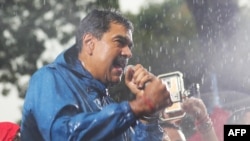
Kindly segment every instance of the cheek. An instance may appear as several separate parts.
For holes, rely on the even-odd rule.
[[[95,46],[94,51],[95,55],[98,57],[99,57],[100,60],[105,60],[106,56],[109,54],[108,47],[105,43],[101,42],[97,42],[99,43]]]
[[[100,48],[96,50],[96,54],[97,56],[95,57],[98,57],[100,61],[100,63],[109,63],[113,60],[114,55],[111,50],[107,47],[105,46],[101,46],[103,47],[98,47]],[[103,64],[99,64],[101,65]]]
[[[98,65],[102,66],[108,64],[110,64],[112,61],[111,57],[112,58],[109,53],[104,50],[100,50],[100,52],[99,50],[97,54],[96,52],[96,57],[98,61],[97,63],[96,61],[96,65]]]

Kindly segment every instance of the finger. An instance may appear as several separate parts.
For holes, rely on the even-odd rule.
[[[128,82],[132,82],[133,77],[134,73],[134,71],[133,67],[129,67],[125,72],[125,81]]]
[[[139,88],[144,88],[148,83],[149,82],[152,80],[152,76],[148,75],[144,75],[140,80],[141,81],[137,84],[139,84]]]
[[[143,87],[145,82],[145,79],[148,79],[143,77],[149,77],[146,75],[149,75],[148,71],[144,68],[139,66],[140,67],[135,68],[135,71],[133,76],[133,80],[135,84],[139,87]]]
[[[137,65],[132,69],[134,69],[134,73],[133,78],[136,80],[138,80],[139,75],[142,73],[147,72],[146,68],[145,70],[141,65]]]
[[[135,83],[137,84],[138,88],[142,88],[146,85],[144,84],[150,80],[150,77],[148,73],[144,71],[144,72],[139,73],[135,79]]]

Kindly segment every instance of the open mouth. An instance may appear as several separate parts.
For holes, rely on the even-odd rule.
[[[125,67],[125,63],[116,62],[115,61],[113,65],[115,68],[119,68],[123,69]]]
[[[114,62],[113,65],[115,68],[119,68],[123,70],[125,67],[127,63],[127,59],[122,57],[117,58]]]

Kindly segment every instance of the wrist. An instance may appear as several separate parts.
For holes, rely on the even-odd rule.
[[[150,112],[153,112],[155,109],[155,107],[152,101],[152,100],[147,97],[143,95],[142,97],[144,105],[146,105]]]
[[[157,122],[158,124],[159,118],[159,112],[156,112],[152,114],[143,115],[140,119],[145,122],[148,123],[156,123]]]
[[[132,100],[134,101],[130,101],[129,104],[131,108],[132,111],[137,118],[141,116],[143,114],[142,111],[143,111],[141,105],[140,107],[141,100]]]
[[[198,125],[208,121],[209,119],[210,121],[210,118],[208,114],[204,114],[203,116],[197,117],[196,118],[196,122]]]
[[[196,126],[197,130],[203,134],[208,132],[209,131],[213,128],[213,125],[211,119],[210,120],[209,116],[206,116],[204,117],[198,121],[196,122]]]
[[[149,98],[143,95],[139,97],[134,100],[129,102],[131,108],[136,117],[142,118],[140,117],[147,115],[146,117],[153,117],[150,115],[155,112],[155,106],[152,100]],[[148,116],[149,114],[150,116]]]
[[[144,123],[158,123],[158,118],[159,120],[158,116],[143,116],[139,119]]]

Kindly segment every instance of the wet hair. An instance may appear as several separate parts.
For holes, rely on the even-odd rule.
[[[134,29],[132,22],[127,19],[124,17],[117,11],[113,9],[99,10],[95,9],[88,14],[81,20],[76,32],[76,48],[77,46],[78,50],[81,50],[82,46],[82,38],[85,34],[90,33],[98,39],[101,39],[103,34],[109,30],[110,28],[110,24],[111,22],[123,25],[127,30],[129,30],[133,31],[133,27]]]

